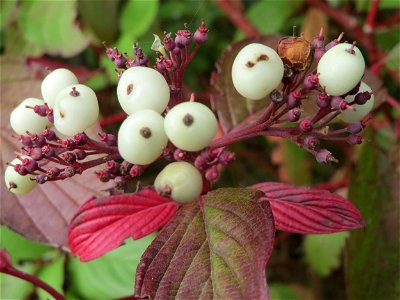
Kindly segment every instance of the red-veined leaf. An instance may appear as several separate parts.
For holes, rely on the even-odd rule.
[[[265,275],[265,267],[272,251],[275,231],[271,209],[267,202],[257,202],[260,193],[252,189],[225,188],[211,192],[203,197],[198,203],[194,202],[183,205],[172,220],[164,227],[144,254],[136,272],[136,283],[135,292],[137,297],[155,299],[210,299],[214,298],[231,299],[268,299],[269,295]]]
[[[139,239],[157,230],[163,226],[172,218],[176,211],[178,204],[169,198],[162,197],[154,191],[150,189],[144,189],[136,193],[116,195],[100,198],[94,198],[90,199],[81,206],[70,222],[68,238],[69,245],[73,254],[79,256],[81,261],[87,261],[95,259],[116,248],[122,244],[126,238],[131,237],[134,239]]]
[[[344,198],[338,195],[325,190],[306,188],[299,188],[283,183],[266,182],[251,186],[265,193],[264,197],[260,198],[260,202],[269,202],[274,216],[276,229],[289,232],[305,234],[315,234],[330,233],[350,230],[360,228],[364,226],[364,221],[359,211],[354,205]]]

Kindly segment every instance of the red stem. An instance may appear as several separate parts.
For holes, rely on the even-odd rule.
[[[367,16],[366,22],[364,28],[367,33],[371,33],[373,30],[375,26],[375,22],[377,13],[378,11],[380,0],[373,0]]]
[[[396,99],[389,95],[390,96],[387,96],[386,102],[387,102],[391,105],[396,109],[400,111],[400,103],[396,101]]]
[[[99,121],[101,122],[99,122],[101,126],[107,126],[116,123],[122,122],[127,116],[127,114],[122,112],[121,113],[113,114],[104,118]]]
[[[36,277],[18,270],[12,267],[2,267],[0,270],[1,273],[9,274],[10,275],[21,279],[31,283],[36,286],[39,287],[47,292],[57,300],[65,300],[64,296],[57,292],[56,290],[46,283],[37,278]]]
[[[224,11],[226,15],[237,28],[241,31],[248,37],[250,37],[255,36],[259,34],[259,32],[247,19],[241,10],[234,4],[231,1],[227,0],[214,0],[215,4],[217,5]]]

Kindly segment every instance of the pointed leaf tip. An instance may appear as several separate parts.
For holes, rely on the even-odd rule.
[[[129,237],[135,239],[139,239],[163,227],[173,216],[177,210],[178,204],[172,200],[161,196],[151,189],[144,189],[136,193],[117,195],[94,199],[90,199],[83,204],[78,210],[70,222],[69,227],[68,241],[73,255],[80,256],[80,261],[88,261],[97,258],[118,247],[123,244],[124,240]]]
[[[350,202],[339,195],[330,193],[329,191],[309,188],[299,188],[283,183],[266,182],[253,185],[252,187],[261,191],[266,195],[259,200],[262,202],[269,202],[273,213],[276,229],[293,233],[308,234],[318,234],[338,232],[356,229],[364,227],[364,221],[358,209]]]

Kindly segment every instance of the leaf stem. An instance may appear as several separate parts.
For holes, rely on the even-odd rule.
[[[46,283],[42,281],[38,278],[32,275],[23,272],[18,270],[13,267],[0,267],[0,272],[6,274],[16,277],[31,283],[36,286],[39,287],[47,292],[57,300],[65,300],[64,296],[57,292],[56,290]]]

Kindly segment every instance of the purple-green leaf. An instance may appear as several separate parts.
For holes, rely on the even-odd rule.
[[[231,299],[269,299],[269,294],[265,276],[265,268],[272,251],[275,232],[271,210],[268,203],[257,203],[260,193],[252,189],[225,188],[213,191],[203,197],[198,203],[194,202],[183,205],[172,220],[164,227],[144,254],[137,270],[135,292],[137,297],[149,297],[153,299],[210,299],[214,298]]]
[[[217,113],[222,128],[225,133],[246,119],[246,123],[252,121],[259,111],[269,103],[267,99],[258,101],[248,100],[239,94],[234,87],[231,76],[231,71],[232,65],[237,53],[246,45],[252,43],[262,43],[270,47],[275,49],[280,38],[278,35],[266,35],[246,39],[233,43],[224,50],[220,56],[216,64],[217,71],[212,74],[212,84],[215,90],[212,96],[212,104]]]

